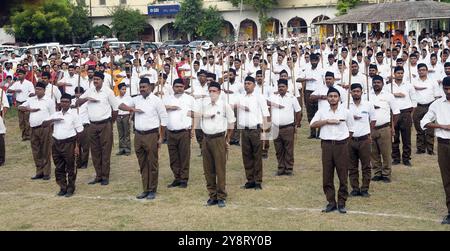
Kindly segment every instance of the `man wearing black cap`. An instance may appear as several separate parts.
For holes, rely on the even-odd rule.
[[[404,165],[411,166],[410,160],[411,158],[411,138],[412,116],[417,105],[416,92],[412,84],[403,81],[404,77],[403,78],[404,69],[400,66],[396,66],[394,69],[394,83],[392,87],[393,94],[400,110],[400,114],[395,129],[394,140],[392,144],[392,154],[393,164],[395,165],[400,163],[400,157],[403,161]],[[400,154],[400,136],[403,145],[402,154]],[[384,88],[387,90],[391,90],[391,84],[387,84]]]
[[[413,84],[416,91],[417,107],[413,115],[414,126],[416,130],[416,136],[417,154],[422,154],[426,152],[431,155],[435,154],[434,153],[434,130],[431,128],[426,128],[426,130],[423,130],[420,125],[420,122],[423,117],[428,111],[429,106],[437,99],[441,97],[442,93],[439,88],[437,81],[428,77],[428,68],[426,64],[421,63],[417,65],[417,69],[419,76],[418,78],[414,79]]]
[[[365,78],[359,71],[359,67],[358,63],[354,60],[352,60],[351,67],[351,83],[350,81],[348,71],[342,76],[342,82],[341,80],[342,86],[342,87],[348,90],[348,89],[352,83],[363,83]]]
[[[350,195],[357,196],[370,197],[368,192],[371,176],[371,167],[370,162],[371,144],[370,133],[376,122],[374,105],[362,98],[362,85],[359,83],[354,83],[350,86],[352,98],[350,101],[349,109],[354,119],[354,131],[349,143],[349,154],[350,158],[349,173],[349,178],[352,189]],[[360,188],[359,184],[359,172],[358,170],[359,162],[361,162],[362,184]]]
[[[369,101],[374,105],[376,122],[375,126],[372,130],[371,136],[372,140],[371,155],[371,159],[373,167],[373,176],[372,181],[382,181],[387,183],[391,182],[392,160],[391,154],[392,152],[392,136],[395,132],[394,128],[397,122],[400,111],[394,97],[390,92],[391,91],[383,88],[384,84],[382,76],[377,75],[372,78],[373,82],[372,86],[373,88],[369,96]],[[391,110],[393,115],[392,120],[393,125],[391,125]]]
[[[89,89],[76,101],[76,105],[80,106],[87,102],[87,108],[89,120],[90,120],[89,133],[91,152],[93,164],[96,171],[96,178],[87,184],[92,184],[101,183],[101,185],[109,185],[110,165],[110,160],[113,141],[113,136],[112,125],[115,121],[117,117],[117,112],[119,103],[113,92],[110,88],[103,86],[104,73],[99,72],[95,72],[93,77],[94,83],[94,88]]]
[[[323,190],[326,196],[328,203],[325,209],[322,211],[327,213],[338,209],[340,213],[346,213],[345,205],[348,195],[347,181],[348,177],[348,164],[349,160],[348,143],[348,138],[351,137],[354,131],[354,119],[351,113],[347,110],[345,106],[339,104],[340,94],[337,89],[330,87],[327,93],[330,109],[321,109],[315,114],[310,124],[311,128],[320,128],[320,134],[322,150],[323,182]],[[334,183],[334,171],[336,170],[339,180],[338,200],[336,204],[336,199]]]
[[[57,109],[58,109],[61,97],[61,93],[58,87],[50,83],[50,79],[51,77],[50,73],[45,71],[45,72],[42,73],[41,77],[41,81],[46,84],[45,94],[49,99],[53,99],[56,104]]]
[[[278,94],[270,96],[269,101],[272,114],[271,119],[272,125],[272,129],[277,136],[274,141],[278,166],[278,170],[276,175],[287,175],[289,176],[293,174],[294,158],[294,141],[295,127],[300,127],[302,117],[301,108],[297,99],[292,94],[287,92],[288,88],[288,84],[287,80],[280,79],[278,82]]]
[[[208,87],[210,97],[202,100],[197,105],[195,109],[195,116],[200,118],[200,126],[204,134],[203,143],[203,164],[206,181],[206,185],[210,197],[207,202],[207,206],[217,205],[224,208],[227,195],[225,187],[226,185],[226,153],[229,148],[229,142],[233,127],[236,120],[231,106],[226,103],[226,101],[220,98],[221,86],[216,82],[212,82]]]
[[[125,155],[127,156],[131,154],[130,128],[130,123],[131,119],[130,116],[130,112],[126,111],[119,110],[116,125],[117,123],[117,127],[119,139],[119,150],[116,155]],[[131,96],[127,92],[127,87],[125,83],[121,83],[118,85],[119,93],[118,97],[119,103],[124,103],[126,104],[130,102]]]
[[[263,172],[262,167],[262,152],[261,129],[267,129],[270,115],[265,98],[259,93],[254,92],[256,84],[254,78],[250,76],[246,76],[244,86],[246,94],[239,95],[239,97],[234,105],[237,109],[237,125],[241,132],[242,157],[247,180],[244,186],[245,189],[253,188],[258,189],[262,189],[262,176]]]
[[[57,195],[60,196],[71,197],[75,190],[76,173],[75,162],[75,156],[79,154],[77,146],[76,147],[77,137],[79,140],[80,134],[83,130],[83,126],[79,117],[76,111],[69,109],[70,107],[72,96],[66,93],[64,93],[61,98],[61,111],[55,112],[44,122],[44,126],[54,125],[52,137],[53,135],[52,155],[55,166],[55,176],[56,182],[59,186],[60,190]]]
[[[335,82],[335,77],[333,72],[326,71],[325,76],[325,85],[321,85],[317,86],[316,90],[310,95],[310,100],[318,102],[318,109],[329,108],[329,104],[327,96],[328,91],[330,87],[333,87],[338,90],[341,95],[340,99],[340,103],[346,105],[347,103],[348,95],[348,91],[347,91],[343,88],[337,84]]]
[[[184,86],[183,79],[175,79],[173,85],[174,95],[166,96],[163,100],[168,114],[167,133],[168,148],[170,161],[170,166],[174,176],[174,181],[167,187],[177,187],[186,188],[188,183],[191,151],[190,146],[191,142],[191,138],[194,134],[194,128],[192,124],[192,113],[194,109],[194,105],[195,101],[193,97],[184,93]]]
[[[198,81],[196,81],[192,84],[190,88],[186,90],[186,92],[191,94],[197,102],[201,102],[203,98],[208,96],[208,89],[207,78],[206,80],[207,73],[206,71],[202,69],[197,73],[198,79]],[[196,140],[199,145],[200,151],[199,158],[202,154],[203,131],[199,128],[195,128],[195,134]],[[199,123],[197,118],[193,118],[195,119],[194,125],[198,125]]]
[[[31,146],[36,168],[36,175],[31,179],[40,179],[49,180],[51,172],[51,132],[51,128],[42,126],[43,121],[50,117],[51,114],[55,113],[55,103],[49,98],[45,97],[45,93],[46,85],[42,82],[38,81],[35,88],[36,95],[30,98],[18,107],[19,111],[26,111],[30,112],[29,122],[31,127]]]
[[[29,81],[25,79],[25,70],[20,69],[16,71],[18,78],[18,80],[8,89],[7,93],[14,93],[17,105],[18,106],[22,105],[25,101],[35,93],[35,89],[33,84]],[[24,109],[23,111],[19,110],[18,114],[19,122],[19,126],[22,133],[22,141],[30,140],[30,126],[29,121],[30,113]]]
[[[135,198],[141,199],[145,198],[151,200],[155,199],[158,185],[158,152],[163,141],[163,137],[168,120],[168,116],[162,100],[151,92],[155,85],[146,78],[140,80],[140,95],[133,98],[127,104],[123,103],[119,104],[119,109],[135,113],[134,121],[135,129],[135,134],[134,145],[139,164],[143,188],[143,192]]]
[[[434,129],[438,140],[438,162],[443,183],[446,199],[446,204],[448,211],[448,215],[443,219],[442,224],[450,224],[450,77],[445,77],[442,82],[445,97],[437,100],[430,105],[428,111],[420,122],[420,124],[423,130],[428,129]]]

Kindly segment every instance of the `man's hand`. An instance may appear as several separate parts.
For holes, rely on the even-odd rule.
[[[96,99],[91,97],[87,97],[86,99],[90,102],[98,102],[100,101]]]
[[[398,92],[399,93],[394,93],[395,98],[396,97],[400,97],[401,98],[406,97],[406,95],[402,93]]]
[[[182,109],[178,106],[166,106],[166,110],[169,111],[173,111],[180,110]]]
[[[415,86],[413,87],[417,90],[423,90],[428,88],[426,87],[421,87]]]
[[[142,109],[132,108],[131,112],[138,113],[144,113],[144,111],[140,110]]]
[[[355,115],[354,116],[355,121],[356,120],[360,120],[362,117]]]
[[[40,111],[40,108],[31,108],[30,107],[29,112],[36,112]]]
[[[20,89],[16,89],[15,92],[17,93],[21,93],[23,91]]]
[[[161,137],[158,141],[157,143],[158,149],[160,148],[163,142],[163,138]]]
[[[326,124],[336,125],[340,123],[340,121],[336,119],[329,119],[325,121],[328,123]]]
[[[78,157],[80,153],[78,145],[76,145],[74,151],[75,158],[76,157]]]
[[[250,111],[248,107],[243,105],[239,105],[239,108],[245,110],[243,111],[248,111],[246,112]]]
[[[444,130],[450,130],[450,125],[440,125],[440,128]]]

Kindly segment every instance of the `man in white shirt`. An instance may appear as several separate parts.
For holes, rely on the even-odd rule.
[[[3,89],[0,90],[1,94],[0,95],[2,96],[1,99],[2,99],[0,105],[0,167],[4,165],[5,161],[5,139],[6,129],[3,118],[4,118],[9,107],[9,103],[6,95]]]
[[[404,81],[404,69],[400,66],[396,66],[394,69],[394,83],[392,87],[390,83],[383,87],[387,90],[392,90],[392,94],[393,94],[400,110],[398,121],[394,128],[395,129],[394,140],[392,144],[392,152],[393,166],[401,163],[400,159],[402,159],[404,166],[411,166],[410,160],[411,158],[411,138],[412,116],[416,107],[417,107],[416,92],[413,85]],[[403,145],[402,154],[400,152],[400,137]]]
[[[447,216],[443,218],[442,224],[450,224],[450,115],[450,77],[446,77],[442,80],[443,90],[446,96],[437,100],[431,104],[428,111],[420,122],[420,124],[423,130],[430,129],[434,129],[438,140],[438,162],[443,183],[446,199],[446,204],[448,212]]]
[[[175,187],[186,188],[188,184],[190,163],[191,149],[190,150],[191,139],[194,135],[193,116],[195,101],[193,97],[184,93],[184,84],[182,79],[175,79],[173,86],[174,95],[167,95],[163,100],[168,114],[167,133],[167,139],[170,162],[170,166],[174,176],[174,181],[167,186],[170,188]]]
[[[439,88],[437,81],[428,77],[428,68],[426,64],[421,63],[417,65],[417,69],[419,76],[413,80],[413,85],[416,91],[417,107],[413,115],[414,126],[416,130],[416,141],[417,153],[420,154],[427,152],[428,154],[433,155],[434,153],[433,149],[434,147],[434,130],[430,128],[423,130],[420,125],[420,122],[425,114],[426,114],[431,103],[442,96],[442,92]]]
[[[384,84],[382,76],[376,75],[372,79],[373,81],[372,86],[373,88],[369,95],[368,100],[374,105],[376,122],[371,134],[372,142],[371,159],[373,167],[373,176],[372,181],[382,181],[386,183],[391,182],[392,160],[392,136],[395,132],[394,128],[397,123],[400,111],[393,95],[387,90],[383,88]],[[391,126],[391,111],[393,115],[392,120],[392,124]]]
[[[131,116],[130,113],[131,112],[119,110],[117,119],[116,123],[118,132],[119,142],[119,150],[116,155],[124,155],[129,156],[131,153],[130,129]],[[118,97],[119,103],[124,103],[126,104],[130,102],[131,96],[127,92],[127,87],[125,83],[121,83],[118,85],[119,93]]]
[[[342,88],[342,87],[335,83],[335,80],[334,73],[329,71],[325,73],[325,85],[322,85],[318,86],[316,90],[310,95],[310,100],[318,102],[318,109],[328,109],[329,107],[329,103],[327,97],[328,90],[331,86],[338,90],[341,96],[340,97],[340,104],[347,105],[348,93],[348,91]]]
[[[371,153],[371,137],[370,133],[376,122],[374,105],[362,98],[363,88],[360,83],[354,83],[350,86],[352,99],[350,101],[349,109],[354,119],[354,131],[349,143],[349,153],[350,157],[349,174],[349,179],[352,190],[350,194],[352,196],[357,196],[368,197],[370,196],[368,192],[370,183],[371,175],[370,153]],[[359,162],[361,162],[362,183],[360,187],[359,183],[359,172],[358,170]]]
[[[56,183],[60,186],[60,191],[56,194],[59,196],[71,197],[75,190],[75,185],[77,172],[75,165],[75,157],[79,154],[78,149],[76,146],[77,138],[79,138],[80,134],[83,130],[83,126],[76,110],[70,109],[72,96],[66,93],[64,93],[61,98],[61,111],[55,112],[44,122],[44,126],[46,127],[53,123],[53,134],[52,155],[55,166],[55,175]]]
[[[225,169],[230,138],[236,119],[232,109],[220,96],[221,88],[220,84],[216,82],[211,82],[208,89],[210,97],[202,100],[197,105],[195,109],[195,116],[200,118],[200,126],[204,134],[202,150],[203,156],[203,165],[206,182],[206,186],[209,193],[209,198],[206,204],[208,206],[218,205],[220,207],[225,207],[225,200],[227,196],[225,185],[226,171]]]
[[[81,132],[77,141],[78,151],[78,155],[76,159],[76,165],[77,169],[86,169],[88,165],[90,145],[89,138],[89,127],[90,123],[88,115],[87,106],[88,104],[86,103],[78,107],[75,105],[76,101],[85,91],[83,87],[77,88],[76,86],[75,91],[75,97],[72,101],[71,108],[77,111],[77,113],[83,126],[83,131]]]
[[[301,108],[296,98],[290,93],[288,93],[288,84],[286,80],[279,79],[278,82],[278,94],[270,95],[269,102],[271,109],[271,115],[272,129],[275,136],[274,143],[278,165],[277,176],[285,175],[289,176],[293,174],[294,158],[295,134],[296,132],[295,127],[300,127],[302,118]]]
[[[241,147],[244,167],[247,181],[243,187],[245,189],[249,189],[253,188],[258,190],[262,189],[261,183],[262,183],[263,170],[262,165],[262,149],[261,130],[268,128],[268,121],[270,116],[266,99],[259,93],[255,92],[256,83],[254,78],[248,75],[245,79],[244,87],[246,94],[241,94],[234,105],[237,110],[237,118],[238,129],[241,130]]]
[[[56,107],[59,108],[59,107],[61,96],[62,95],[58,87],[49,82],[51,81],[50,80],[51,76],[49,72],[43,72],[41,76],[41,81],[45,83],[46,84],[45,95],[50,99],[54,99],[52,100],[56,103]]]
[[[227,96],[225,96],[228,104],[233,104],[237,102],[241,94],[245,92],[243,83],[237,78],[237,73],[235,69],[231,68],[230,68],[228,73],[229,77],[228,76],[228,81],[223,84],[222,87],[223,93]],[[236,128],[234,128],[233,132],[230,138],[230,145],[233,145],[240,146],[240,132],[241,131]],[[237,108],[232,109],[236,115],[237,117]]]
[[[156,198],[158,182],[158,152],[162,144],[164,135],[168,120],[168,116],[162,100],[153,94],[154,83],[150,83],[149,79],[143,77],[140,82],[140,95],[133,98],[127,104],[121,103],[119,109],[126,111],[133,112],[135,115],[134,126],[135,124],[135,136],[134,143],[136,155],[138,159],[143,187],[143,192],[135,198],[140,199],[145,199],[152,200]]]
[[[50,146],[51,142],[51,128],[42,126],[43,121],[47,119],[52,114],[55,112],[55,103],[49,98],[45,97],[45,90],[46,86],[43,82],[39,81],[37,82],[35,89],[36,96],[30,98],[18,107],[19,111],[26,111],[30,112],[30,116],[29,120],[31,129],[31,144],[32,152],[36,168],[36,175],[31,179],[35,180],[38,179],[49,180],[51,172],[51,150]]]
[[[66,76],[57,83],[58,86],[63,88],[64,92],[69,94],[73,96],[74,94],[74,90],[78,85],[78,83],[80,80],[80,85],[85,83],[83,81],[82,83],[80,78],[79,80],[79,75],[77,74],[75,74],[75,68],[73,65],[69,65],[68,70],[68,75]],[[88,88],[85,86],[81,86],[85,89]]]
[[[348,195],[348,189],[347,185],[349,154],[347,141],[349,137],[352,137],[354,124],[354,120],[352,114],[343,105],[339,104],[340,93],[336,88],[330,87],[327,95],[330,106],[330,109],[321,109],[316,113],[310,123],[310,127],[315,128],[320,128],[320,134],[322,150],[323,182],[323,190],[326,196],[328,203],[326,207],[322,212],[328,213],[337,210],[341,213],[346,213],[345,205]],[[339,180],[338,200],[336,204],[336,194],[334,184],[334,173],[336,169]]]
[[[16,102],[18,106],[22,105],[25,101],[35,93],[34,85],[29,81],[25,79],[25,71],[20,68],[17,72],[18,76],[18,80],[9,88],[7,92],[15,94]],[[30,128],[29,119],[30,113],[26,110],[21,111],[19,110],[18,114],[19,122],[19,126],[22,133],[22,141],[30,140],[30,135],[31,131]]]
[[[93,164],[96,171],[96,178],[87,184],[93,185],[99,183],[104,186],[109,184],[110,166],[110,160],[113,141],[113,135],[112,126],[117,117],[117,112],[119,103],[113,92],[110,88],[104,87],[104,74],[100,72],[94,72],[94,88],[89,89],[76,101],[76,105],[80,106],[87,102],[87,108],[89,120],[90,120],[89,133],[91,152]]]

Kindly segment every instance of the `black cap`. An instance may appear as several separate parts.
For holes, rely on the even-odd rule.
[[[208,88],[215,87],[219,89],[220,91],[221,87],[220,84],[214,81],[210,83]]]
[[[72,95],[71,95],[67,93],[63,93],[61,96],[61,100],[64,99],[68,99],[70,101],[72,99]]]
[[[262,75],[262,70],[257,70],[256,73],[256,75]]]
[[[183,80],[180,78],[178,78],[173,81],[173,85],[178,84],[180,84],[184,85]]]
[[[442,82],[442,85],[446,87],[450,87],[450,77],[445,77]]]
[[[44,82],[38,81],[35,86],[37,89],[38,87],[41,88],[45,89],[46,88],[46,84]]]
[[[83,87],[79,86],[81,87],[76,87],[74,90],[75,93],[84,93],[84,91],[85,91]]]
[[[360,88],[362,90],[363,89],[361,84],[359,83],[355,83],[351,84],[351,88],[350,86],[351,90],[358,88]]]
[[[325,75],[325,77],[333,77],[334,79],[334,73],[333,72],[327,71]]]
[[[380,80],[380,81],[384,82],[382,77],[378,75],[375,75],[372,79],[372,81]]]
[[[424,67],[427,69],[428,69],[427,65],[424,63],[420,63],[417,65],[417,69]]]
[[[126,84],[122,82],[122,83],[119,84],[118,87],[119,90],[123,88],[121,87],[126,87]]]
[[[244,81],[246,82],[249,81],[255,83],[255,79],[253,77],[249,76],[247,76]]]
[[[283,84],[287,86],[288,85],[288,81],[285,79],[279,79],[278,81],[278,85]]]
[[[216,74],[212,73],[207,73],[207,78],[212,78],[215,82],[216,78]]]
[[[141,78],[139,83],[142,84],[140,83],[146,84],[150,84],[150,80],[147,78]]]
[[[377,71],[377,66],[374,64],[370,64],[369,67],[369,69],[376,69]]]
[[[104,74],[102,72],[98,71],[97,70],[94,74],[94,77],[98,77],[102,79],[103,81],[104,77]]]
[[[403,67],[401,66],[396,66],[394,69],[394,73],[396,73],[398,71],[404,71]]]
[[[288,74],[289,73],[285,70],[283,70],[279,73],[280,75],[284,73],[284,74]]]
[[[340,92],[335,88],[334,87],[330,87],[328,90],[327,95],[331,93],[335,93],[333,92],[338,93],[339,97],[340,96]]]

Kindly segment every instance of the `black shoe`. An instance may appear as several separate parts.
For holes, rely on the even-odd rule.
[[[101,180],[93,179],[95,180],[93,180],[87,183],[90,185],[93,185],[101,182]]]
[[[268,155],[262,155],[262,159],[268,159]]]
[[[391,179],[388,177],[383,176],[382,179],[383,182],[386,183],[391,183]]]
[[[149,193],[148,192],[145,192],[141,193],[142,194],[136,196],[136,199],[143,199],[147,197]]]
[[[410,161],[408,160],[404,160],[403,163],[405,166],[411,167],[412,165]]]
[[[400,160],[393,160],[392,163],[392,165],[399,165],[401,163]]]
[[[339,213],[343,214],[347,213],[347,211],[345,207],[345,205],[340,205],[342,206],[338,206],[338,209]]]
[[[225,203],[225,201],[223,200],[218,200],[217,204],[218,206],[218,207],[222,208],[226,206]]]
[[[30,178],[33,180],[42,179],[44,176],[45,175],[36,175]]]
[[[109,184],[109,181],[107,180],[102,180],[101,183],[102,186],[105,186]]]
[[[370,194],[367,192],[369,191],[361,191],[361,193],[360,193],[362,197],[367,197],[365,198],[370,197]]]
[[[131,155],[131,152],[125,152],[124,155],[127,156]]]
[[[352,190],[350,194],[352,196],[361,196],[361,192],[358,190]]]
[[[288,171],[284,173],[284,175],[289,176],[293,176],[294,175],[292,171]]]
[[[178,187],[181,188],[187,188],[188,185],[186,181],[182,181],[182,183],[181,181]]]
[[[328,204],[327,205],[322,211],[322,212],[327,213],[334,211],[337,209],[336,206],[337,205]]]
[[[382,176],[375,176],[370,180],[375,181],[382,181],[383,180]]]
[[[67,192],[61,189],[57,194],[57,196],[64,196],[66,193]]]
[[[44,176],[43,175],[42,180],[50,180],[50,176]]]
[[[206,206],[212,206],[217,205],[218,201],[219,200],[211,199],[212,198],[208,199],[207,204],[206,202]]]
[[[176,180],[174,180],[174,181],[166,187],[171,188],[176,187],[180,185],[180,181]]]
[[[68,198],[73,196],[74,193],[70,191],[68,192],[64,195],[64,196]]]
[[[148,200],[152,200],[156,198],[156,196],[154,192],[149,192],[146,198]]]
[[[255,185],[254,189],[257,190],[262,190],[262,185],[260,184],[255,184]]]
[[[450,224],[450,214],[449,214],[445,217],[444,216],[443,222],[442,220],[441,224]]]
[[[428,151],[428,153],[427,151],[428,155],[434,155],[436,154],[432,151]]]
[[[255,183],[253,182],[248,182],[244,184],[245,185],[240,188],[247,189],[255,188]]]
[[[316,139],[316,136],[315,135],[311,135],[307,138],[310,139]]]
[[[280,176],[285,175],[285,171],[283,170],[278,170],[275,174],[276,176]]]
[[[120,151],[115,154],[119,156],[120,155],[124,155],[124,152],[122,151]]]
[[[423,154],[426,152],[423,150],[418,150],[417,149],[416,154]]]

